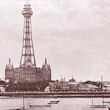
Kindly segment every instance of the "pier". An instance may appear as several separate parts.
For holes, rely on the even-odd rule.
[[[8,92],[0,93],[0,96],[4,96],[15,97],[22,97],[24,95],[26,97],[42,98],[74,98],[75,97],[84,98],[82,97],[87,98],[91,98],[95,97],[96,99],[96,97],[103,98],[101,97],[106,98],[110,98],[110,92],[101,92],[103,91],[99,92],[95,92],[87,91],[89,92],[85,91],[87,92]]]

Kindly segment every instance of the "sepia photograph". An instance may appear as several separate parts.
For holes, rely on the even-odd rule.
[[[110,110],[110,1],[108,0],[0,0],[0,66],[0,110]]]

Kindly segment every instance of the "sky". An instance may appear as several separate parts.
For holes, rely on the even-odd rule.
[[[32,21],[32,27],[34,48],[36,60],[37,67],[41,67],[44,62],[44,58],[47,58],[48,62],[51,66],[52,72],[52,80],[60,79],[65,76],[66,81],[73,77],[78,81],[83,80],[81,81],[90,80],[101,80],[102,75],[104,80],[110,81],[110,0],[30,0],[33,12]],[[5,73],[5,67],[8,63],[8,59],[11,58],[11,62],[14,67],[19,67],[20,63],[20,59],[22,47],[23,31],[23,27],[24,19],[22,15],[22,12],[24,4],[24,0],[0,0],[0,58],[0,78],[4,79]]]

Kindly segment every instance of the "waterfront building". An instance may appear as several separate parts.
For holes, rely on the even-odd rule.
[[[49,84],[49,90],[52,91],[69,91],[74,90],[70,88],[72,88],[71,85],[73,86],[72,84],[68,84],[70,83],[62,80],[61,81],[55,80],[57,81],[51,82]],[[74,85],[75,89],[76,91],[76,86],[75,87]]]
[[[20,65],[19,67],[15,67],[11,64],[11,60],[9,58],[9,62],[6,66],[5,71],[5,79],[14,84],[21,83],[21,84],[24,83],[31,83],[44,82],[49,83],[51,80],[51,68],[49,64],[48,65],[46,57],[45,59],[45,63],[41,66],[43,67],[37,67],[36,65],[36,61],[34,51],[32,36],[31,21],[31,17],[33,14],[33,10],[32,12],[31,5],[28,3],[27,2],[24,6],[22,13],[22,14],[24,17],[24,21],[23,38],[23,43],[22,52],[21,56]]]
[[[103,82],[102,89],[102,91],[110,91],[110,82]]]
[[[0,92],[5,92],[5,90],[6,82],[2,80],[0,80]]]
[[[77,82],[74,80],[70,80],[67,82],[62,80],[60,81],[56,80],[58,81],[50,82],[49,85],[49,90],[52,91],[100,91],[100,87],[96,86],[98,85],[91,84],[87,84],[83,82]]]
[[[1,85],[0,86],[0,92],[5,92],[5,87]]]
[[[99,91],[101,89],[97,86],[92,84],[79,84],[78,86],[78,90],[81,91]]]
[[[76,80],[72,77],[73,78],[68,81],[70,82],[76,82]]]

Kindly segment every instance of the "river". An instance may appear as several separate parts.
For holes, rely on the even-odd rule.
[[[107,108],[103,109],[105,108],[94,109],[90,108],[91,103],[92,105],[92,99],[93,101],[94,106],[96,104],[102,104],[102,98],[92,98],[94,99],[90,98],[60,98],[56,99],[50,98],[26,98],[24,99],[25,107],[28,108],[29,108],[29,105],[47,105],[48,103],[49,102],[53,100],[57,100],[61,101],[57,104],[52,104],[51,107],[34,108],[28,109],[31,110],[108,110]],[[23,105],[23,98],[21,97],[0,97],[0,110],[5,110],[9,109],[8,110],[12,109],[21,108]],[[110,101],[110,98],[107,98],[103,100]]]

